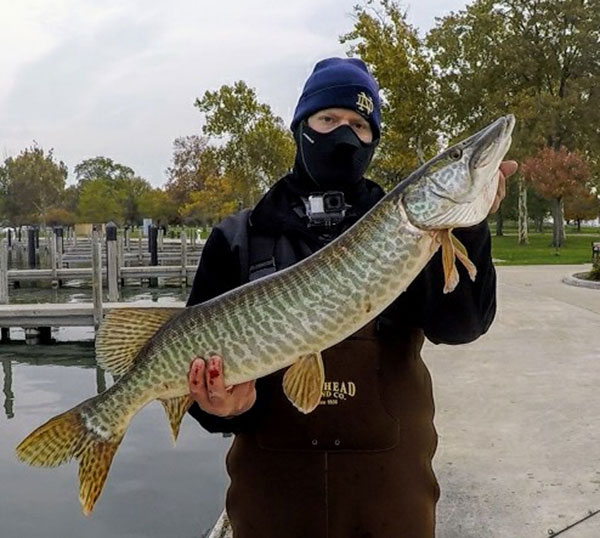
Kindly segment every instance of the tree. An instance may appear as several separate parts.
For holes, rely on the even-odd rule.
[[[588,219],[597,219],[600,215],[600,201],[597,195],[588,191],[585,187],[582,189],[578,189],[565,199],[565,217],[569,220],[574,220],[577,224],[578,231],[581,231],[581,221]]]
[[[75,192],[69,192],[69,201],[77,203],[77,211],[81,218],[90,222],[105,222],[113,220],[126,224],[135,224],[141,219],[137,208],[138,200],[142,193],[152,189],[151,185],[145,180],[136,176],[133,169],[125,165],[118,163],[107,157],[98,156],[93,158],[86,159],[76,165],[74,171],[78,182]],[[106,196],[101,201],[98,196]],[[94,207],[95,200],[99,205]],[[92,182],[93,186],[87,187]]]
[[[354,9],[355,22],[353,30],[340,38],[341,43],[351,44],[350,52],[366,62],[380,85],[382,97],[382,140],[371,169],[374,177],[385,186],[390,188],[438,150],[439,121],[435,111],[437,92],[431,64],[424,44],[417,32],[406,20],[406,15],[392,0],[382,0],[379,9],[370,2]]]
[[[46,212],[46,224],[50,226],[72,226],[76,221],[76,215],[69,211],[63,208],[52,208]]]
[[[162,224],[175,222],[178,218],[177,206],[170,197],[168,193],[158,188],[145,191],[140,197],[138,203],[138,209],[141,216],[151,218],[155,221]]]
[[[167,169],[168,180],[166,190],[171,200],[178,206],[182,206],[187,203],[190,193],[200,190],[204,187],[205,178],[211,175],[219,175],[220,166],[217,149],[210,146],[208,139],[195,135],[176,138],[173,144],[172,166]]]
[[[80,186],[85,182],[90,180],[99,179],[113,181],[111,180],[133,178],[135,174],[134,170],[127,166],[115,162],[111,159],[103,156],[100,156],[84,160],[74,167],[74,172]]]
[[[600,0],[477,0],[465,9],[441,19],[426,39],[432,53],[440,88],[439,113],[446,130],[458,135],[481,126],[495,117],[512,111],[518,117],[511,154],[520,160],[544,144],[556,150],[562,146],[572,149],[578,148],[588,155],[599,154],[600,144],[597,128],[600,118]],[[528,206],[521,201],[521,209]]]
[[[148,181],[139,177],[123,177],[112,181],[113,188],[115,192],[114,195],[121,205],[124,224],[135,225],[141,221],[142,215],[139,207],[141,198],[146,194],[154,190]]]
[[[198,222],[204,225],[216,223],[226,216],[231,214],[239,208],[240,201],[236,192],[234,183],[229,176],[211,176],[206,178],[203,190],[191,192],[188,202],[180,209],[180,214],[183,220],[188,222],[193,221]]]
[[[551,203],[542,197],[526,182],[527,188],[527,208],[528,214],[534,222],[536,232],[541,233],[543,232],[544,219],[551,214]]]
[[[552,201],[552,213],[554,222],[553,241],[552,245],[557,248],[562,246],[564,242],[564,201],[566,197],[572,197],[574,193],[585,189],[590,176],[589,169],[581,155],[577,152],[570,152],[563,147],[558,150],[548,147],[544,147],[535,156],[525,160],[522,166],[522,172],[524,176],[541,196]]]
[[[24,224],[45,223],[46,213],[50,208],[59,206],[64,192],[67,175],[67,167],[62,161],[56,162],[52,150],[46,151],[34,143],[31,147],[24,150],[16,157],[10,157],[5,160],[0,177],[0,186],[2,193],[4,218],[12,225],[19,226]]]
[[[105,223],[111,220],[119,224],[123,224],[124,220],[124,213],[120,198],[111,180],[107,179],[97,179],[95,180],[86,180],[81,187],[79,196],[78,209],[79,218],[84,222],[93,223]]]
[[[71,185],[65,189],[62,200],[61,208],[62,207],[71,213],[75,214],[77,210],[78,201],[79,197],[79,188],[75,185]]]
[[[269,106],[258,101],[255,90],[247,86],[245,82],[239,81],[230,86],[225,85],[215,92],[207,91],[200,99],[196,99],[195,106],[204,113],[206,122],[203,128],[204,136],[215,138],[220,142],[214,149],[219,166],[219,174],[227,177],[244,207],[253,205],[264,191],[290,168],[294,154],[294,143],[281,118],[273,114]]]

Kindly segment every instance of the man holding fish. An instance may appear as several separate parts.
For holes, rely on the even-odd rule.
[[[440,492],[430,464],[437,445],[431,379],[419,353],[425,337],[434,343],[457,344],[472,341],[487,331],[495,315],[495,273],[491,258],[489,229],[485,221],[440,238],[443,246],[399,298],[372,321],[340,343],[322,352],[325,366],[324,378],[314,411],[304,415],[288,402],[283,371],[229,387],[224,383],[223,358],[217,348],[212,356],[193,359],[188,376],[190,392],[195,402],[189,412],[210,432],[232,432],[236,434],[226,462],[231,482],[225,503],[235,538],[337,538],[370,537],[433,538],[435,531],[435,506]],[[291,124],[297,151],[293,170],[273,186],[252,211],[231,216],[214,229],[205,246],[188,303],[193,306],[301,261],[340,236],[386,195],[381,188],[364,177],[381,136],[379,89],[362,60],[330,58],[319,62],[305,84]],[[489,201],[490,212],[496,211],[505,194],[505,178],[517,171],[515,161],[504,161],[499,166],[496,189]],[[452,254],[456,255],[466,268],[455,269]],[[460,160],[463,154],[447,158]]]
[[[503,197],[505,177],[516,170],[516,162],[502,162],[511,144],[515,118],[508,114],[443,151],[413,171],[387,194],[363,177],[380,137],[378,86],[360,60],[332,58],[318,63],[304,88],[291,123],[298,150],[293,171],[277,182],[252,211],[244,211],[223,221],[208,238],[187,308],[114,308],[106,314],[96,335],[96,363],[115,377],[114,385],[42,423],[16,447],[16,457],[32,466],[55,467],[74,459],[78,462],[79,498],[84,515],[91,514],[100,496],[115,455],[136,412],[155,400],[164,407],[174,442],[187,410],[209,431],[232,431],[236,436],[226,461],[231,480],[226,503],[236,538],[288,536],[307,537],[389,536],[432,537],[439,489],[430,465],[436,446],[431,378],[419,354],[425,337],[436,343],[457,344],[474,340],[487,330],[495,314],[495,273],[491,262],[489,231],[484,219]]]

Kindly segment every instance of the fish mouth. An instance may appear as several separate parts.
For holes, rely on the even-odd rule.
[[[482,132],[474,136],[478,137],[470,142],[475,147],[469,163],[470,169],[472,173],[478,169],[487,167],[500,156],[506,153],[511,143],[511,137],[515,124],[515,119],[514,115],[510,114],[498,119]]]

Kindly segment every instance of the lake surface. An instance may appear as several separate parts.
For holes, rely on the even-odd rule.
[[[91,516],[83,517],[78,500],[77,467],[75,462],[51,469],[31,467],[18,461],[13,449],[28,433],[51,417],[74,406],[112,383],[112,378],[96,368],[92,342],[74,343],[68,341],[85,337],[93,338],[93,330],[69,327],[52,333],[59,343],[49,346],[27,346],[23,343],[0,346],[0,379],[2,407],[0,411],[0,538],[107,538],[200,537],[214,523],[223,507],[227,479],[223,460],[231,440],[205,432],[191,417],[185,417],[177,445],[173,448],[164,411],[158,403],[151,403],[135,417],[115,457],[104,489]],[[161,303],[183,300],[187,294],[176,289],[128,291],[127,299],[132,301],[151,298]],[[88,300],[86,289],[71,293],[67,290],[11,290],[11,303],[16,293],[35,293],[36,302],[50,301],[46,293],[60,295],[66,301]],[[19,339],[19,331],[13,331],[12,335]]]

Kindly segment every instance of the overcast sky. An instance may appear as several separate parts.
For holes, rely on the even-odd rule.
[[[201,132],[202,116],[192,103],[205,92],[241,79],[256,89],[258,96],[289,124],[300,91],[315,62],[327,56],[345,56],[348,48],[338,43],[338,37],[353,27],[352,8],[359,0],[127,0],[0,0],[0,159],[15,155],[35,141],[45,149],[54,148],[55,156],[66,163],[71,174],[75,164],[86,158],[102,155],[129,166],[156,186],[165,184],[174,138]],[[465,7],[465,0],[412,0],[401,3],[408,8],[410,22],[423,31],[434,25],[434,18]]]

